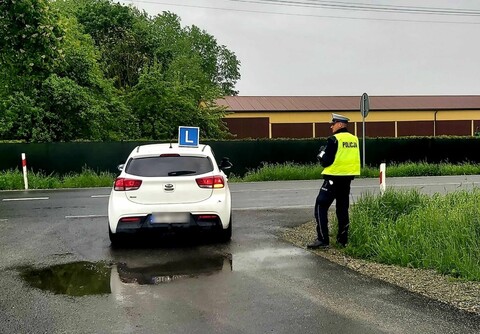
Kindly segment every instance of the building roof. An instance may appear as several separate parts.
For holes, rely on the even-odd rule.
[[[360,110],[360,102],[361,96],[227,96],[222,99],[217,100],[217,105],[226,106],[228,111],[258,112],[265,111],[353,111]],[[399,110],[480,110],[480,95],[441,95],[436,96],[369,96],[369,102],[370,110],[384,111]]]

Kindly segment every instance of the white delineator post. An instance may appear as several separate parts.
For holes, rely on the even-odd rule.
[[[380,193],[383,195],[386,189],[386,185],[385,181],[386,175],[386,163],[381,163],[380,166],[380,172],[379,176],[380,180]]]
[[[28,186],[27,171],[26,157],[25,153],[22,153],[21,155],[22,159],[22,163],[23,173],[24,180],[25,190],[28,190]]]

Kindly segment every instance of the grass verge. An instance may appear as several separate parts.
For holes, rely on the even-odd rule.
[[[74,188],[103,187],[111,187],[116,175],[112,173],[102,172],[98,173],[92,170],[86,168],[80,173],[71,173],[63,176],[53,175],[55,174],[47,175],[41,172],[28,171],[28,189],[51,189]],[[0,190],[20,190],[25,189],[23,174],[17,170],[8,170],[6,171],[0,171]]]
[[[228,178],[233,182],[247,182],[268,181],[291,180],[308,180],[321,178],[321,174],[323,167],[318,164],[313,164],[301,165],[287,162],[280,164],[272,164],[266,163],[260,168],[248,171],[243,177],[239,177],[232,175]],[[387,164],[386,169],[386,176],[391,177],[433,176],[460,175],[473,175],[480,174],[480,164],[469,163],[457,164],[442,163],[436,164],[422,162],[418,163],[409,162],[400,164]],[[379,168],[368,166],[362,169],[360,177],[368,178],[379,177]]]
[[[469,280],[480,281],[480,189],[475,189],[471,191],[460,191],[443,195],[437,194],[433,196],[421,195],[417,189],[400,191],[396,190],[387,190],[384,195],[365,194],[352,206],[350,217],[351,223],[349,237],[349,244],[345,251],[349,255],[381,263],[398,265],[408,267],[433,269],[441,273]]]

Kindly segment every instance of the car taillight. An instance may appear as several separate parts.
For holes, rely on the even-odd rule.
[[[196,179],[197,185],[201,188],[211,188],[209,189],[218,188],[223,188],[224,186],[224,182],[225,182],[223,177],[219,175],[215,176],[212,176],[200,178]]]
[[[124,191],[137,190],[141,186],[142,182],[141,180],[122,178],[117,178],[115,181],[114,186],[114,190],[119,191]]]
[[[216,215],[200,215],[196,218],[199,220],[213,220],[218,219],[218,216]]]
[[[119,222],[126,223],[140,223],[142,219],[142,217],[124,217],[119,220]]]

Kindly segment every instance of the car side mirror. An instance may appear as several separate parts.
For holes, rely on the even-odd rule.
[[[123,164],[121,164],[117,166],[117,168],[119,171],[123,171],[125,165]]]
[[[233,165],[229,160],[229,158],[225,157],[224,158],[223,157],[219,166],[220,169],[222,170],[226,170],[230,169]]]

